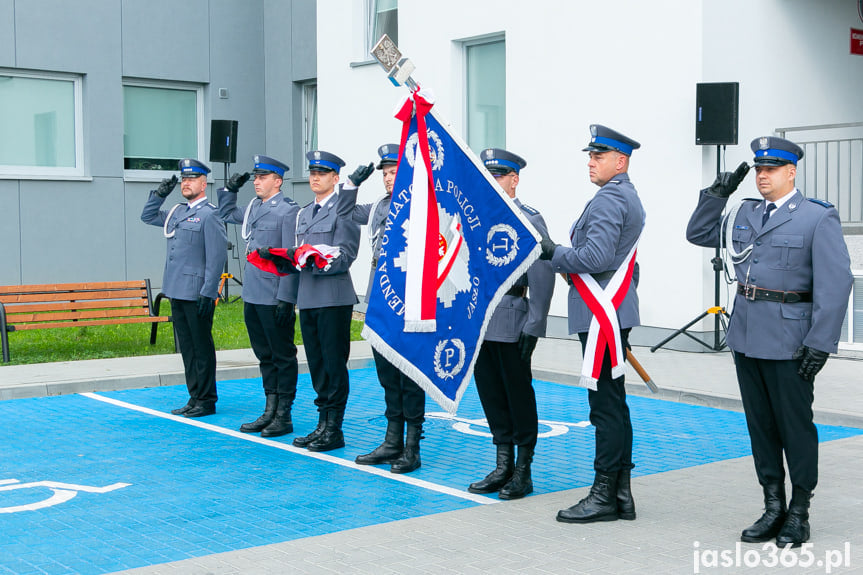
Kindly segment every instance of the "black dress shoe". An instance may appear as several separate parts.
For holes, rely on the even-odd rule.
[[[170,410],[173,415],[184,415],[188,412],[194,408],[194,401],[190,399],[187,404],[180,408]]]
[[[197,405],[185,413],[184,416],[188,418],[194,418],[206,416],[210,415],[215,414],[216,410],[214,405]]]

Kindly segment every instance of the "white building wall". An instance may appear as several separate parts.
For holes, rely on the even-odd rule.
[[[747,144],[751,139],[788,125],[860,121],[863,117],[859,96],[863,87],[863,57],[848,55],[848,28],[856,25],[856,0],[758,0],[654,0],[619,0],[594,3],[551,0],[527,3],[514,0],[476,1],[439,0],[432,5],[405,1],[399,3],[399,48],[418,66],[414,76],[421,85],[432,88],[438,97],[436,108],[464,136],[463,41],[490,35],[505,35],[507,63],[507,147],[525,157],[529,164],[522,174],[518,197],[542,212],[554,240],[567,242],[569,227],[597,188],[588,181],[584,145],[589,140],[588,125],[594,123],[606,124],[642,142],[642,148],[633,154],[630,174],[647,211],[647,225],[639,247],[641,313],[644,326],[676,329],[713,304],[712,252],[686,243],[685,228],[699,189],[710,184],[716,171],[715,147],[700,148],[694,144],[695,85],[700,82],[740,82],[740,145],[727,148],[727,167],[752,158]],[[397,141],[401,129],[391,112],[407,89],[392,87],[379,65],[350,66],[364,60],[363,0],[324,0],[318,4],[319,145],[347,160],[344,179],[358,163],[373,161],[378,144]],[[365,294],[371,253],[365,241],[352,274],[358,291]],[[384,192],[379,174],[364,184],[359,201],[371,202]],[[566,287],[559,281],[551,310],[552,316],[566,317]],[[741,196],[756,193],[749,179]]]

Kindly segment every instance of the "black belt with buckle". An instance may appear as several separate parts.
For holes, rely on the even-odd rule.
[[[749,300],[759,300],[783,303],[805,303],[812,302],[812,296],[811,292],[782,291],[759,288],[754,285],[747,285],[738,283],[737,293],[742,295]]]
[[[512,286],[506,293],[506,295],[518,297],[527,297],[528,286]]]

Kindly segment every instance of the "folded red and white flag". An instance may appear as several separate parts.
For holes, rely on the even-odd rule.
[[[336,246],[331,246],[324,244],[312,245],[304,244],[296,248],[267,248],[271,258],[263,257],[256,250],[252,250],[247,256],[247,261],[262,270],[281,276],[297,273],[310,262],[320,269],[326,270],[331,266],[330,261],[340,256],[340,248]]]

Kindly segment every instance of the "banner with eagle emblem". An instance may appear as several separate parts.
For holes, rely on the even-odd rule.
[[[428,92],[416,89],[397,110],[396,116],[403,124],[397,173],[366,315],[363,335],[374,349],[422,387],[441,407],[454,414],[472,375],[474,365],[489,319],[503,295],[540,255],[539,235],[472,152],[433,111],[434,100]]]

